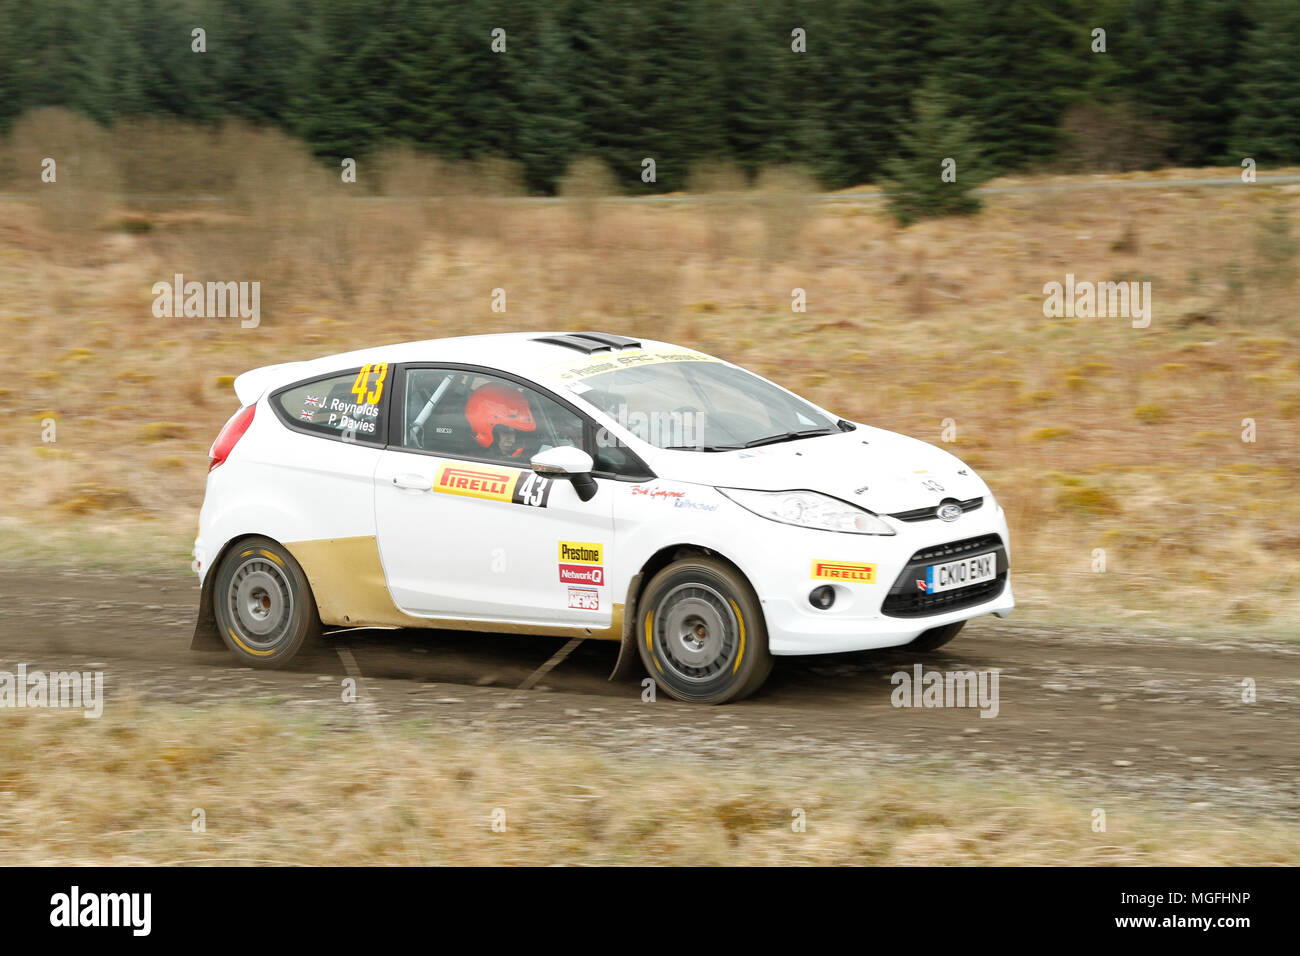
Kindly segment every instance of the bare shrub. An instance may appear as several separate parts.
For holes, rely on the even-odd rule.
[[[436,198],[436,227],[450,239],[495,239],[506,235],[514,214],[509,201],[525,195],[524,178],[521,164],[495,157],[483,157],[476,160],[456,162],[436,162],[432,193]]]
[[[332,298],[351,305],[369,291],[389,292],[410,271],[412,238],[408,214],[385,217],[384,210],[366,202],[334,171],[317,162],[303,144],[277,131],[229,122],[214,135],[215,151],[225,158],[211,168],[221,178],[208,180],[225,194],[217,212],[203,219],[182,221],[152,237],[152,246],[164,273],[180,272],[200,281],[261,281],[263,316],[274,318],[278,304],[301,298]]]
[[[124,196],[127,203],[147,210],[156,209],[175,198],[193,202],[222,196],[230,190],[237,156],[221,148],[221,130],[217,127],[201,126],[181,120],[155,117],[127,117],[116,122],[110,134],[109,145],[121,164]]]
[[[756,184],[758,211],[763,223],[765,234],[765,257],[772,260],[788,258],[799,237],[813,213],[818,189],[817,180],[805,169],[798,166],[776,166],[764,168],[759,174]]]
[[[1064,172],[1122,172],[1150,168],[1159,164],[1163,158],[1169,141],[1168,134],[1152,121],[1138,117],[1127,103],[1108,104],[1082,103],[1070,107],[1061,119],[1062,147],[1058,164]]]
[[[108,132],[87,117],[64,109],[50,107],[27,112],[15,122],[5,146],[14,189],[28,195],[39,204],[41,222],[47,228],[62,232],[79,233],[102,228],[119,199],[122,183],[121,173],[112,151]],[[54,161],[52,182],[41,181],[46,159]]]
[[[408,199],[426,199],[437,194],[442,163],[435,157],[421,152],[407,145],[392,145],[379,150],[366,164],[375,170],[378,180],[378,192],[385,197]]]
[[[705,161],[691,168],[687,186],[689,192],[708,197],[700,206],[708,221],[709,245],[714,257],[724,257],[735,249],[735,230],[745,208],[746,174],[734,163],[727,161]]]
[[[576,222],[581,242],[585,247],[591,245],[596,237],[601,210],[602,200],[618,194],[617,182],[611,169],[602,161],[593,157],[583,157],[572,162],[558,185],[558,193],[565,199]]]
[[[314,159],[305,143],[274,129],[257,127],[232,121],[221,128],[217,146],[223,154],[238,158],[231,172],[230,195],[236,208],[242,211],[263,212],[271,209],[292,219],[292,212],[304,197],[319,193],[325,184],[342,184],[338,174],[327,170]]]

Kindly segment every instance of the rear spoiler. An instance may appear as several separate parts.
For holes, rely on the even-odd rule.
[[[257,368],[246,372],[236,377],[233,386],[241,406],[247,406],[256,402],[270,389],[280,384],[294,381],[295,371],[307,363],[291,362]]]

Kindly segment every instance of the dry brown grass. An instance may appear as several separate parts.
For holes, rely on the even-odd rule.
[[[359,183],[346,185],[276,133],[230,127],[211,133],[152,127],[141,143],[172,144],[197,170],[206,136],[221,140],[222,175],[191,175],[225,201],[172,205],[139,202],[140,174],[94,228],[71,228],[37,202],[0,202],[0,408],[12,423],[0,439],[0,472],[7,484],[0,519],[11,530],[56,523],[88,473],[111,488],[130,488],[138,505],[97,511],[96,520],[184,553],[202,494],[206,446],[234,407],[228,378],[246,368],[379,343],[484,331],[597,328],[676,341],[738,361],[844,415],[939,443],[946,418],[957,425],[953,451],[984,473],[1010,514],[1021,607],[1027,614],[1138,620],[1191,631],[1237,625],[1293,633],[1300,597],[1292,582],[1300,569],[1300,373],[1300,351],[1291,302],[1297,262],[1269,225],[1283,211],[1300,231],[1300,187],[1279,185],[990,194],[979,217],[928,222],[901,232],[877,206],[811,202],[798,171],[771,171],[752,192],[727,168],[701,169],[693,181],[718,193],[705,202],[644,204],[602,200],[599,170],[574,170],[572,202],[516,203],[517,176],[507,164],[455,165],[397,151],[359,165]],[[234,320],[154,319],[150,285],[177,272],[189,278],[262,281],[262,326],[245,330]],[[1125,319],[1044,319],[1042,286],[1071,272],[1082,280],[1151,280],[1155,307],[1151,328],[1135,331]],[[1147,173],[1147,179],[1236,174],[1235,169]],[[116,131],[114,156],[140,154],[126,132]],[[40,421],[58,420],[58,445],[42,446]],[[792,289],[806,290],[808,312],[791,313]],[[496,287],[508,293],[506,314],[489,309]],[[1107,549],[1107,572],[1091,572],[1095,548]],[[1240,441],[1245,417],[1256,422],[1257,442]],[[1043,177],[1084,186],[1092,177]]]
[[[1120,801],[1107,805],[1107,832],[1092,832],[1094,801],[995,778],[979,780],[791,758],[720,767],[692,759],[619,757],[557,744],[521,746],[504,738],[466,740],[419,725],[372,731],[358,715],[353,722],[286,718],[282,708],[247,704],[205,712],[120,702],[97,721],[66,712],[12,711],[0,741],[0,832],[10,865],[230,863],[321,864],[835,864],[1293,865],[1300,860],[1300,839],[1295,830],[1196,813],[1140,811]],[[195,808],[205,811],[206,832],[192,832]],[[796,809],[805,813],[806,833],[791,829]],[[492,814],[504,810],[505,832],[492,831]]]

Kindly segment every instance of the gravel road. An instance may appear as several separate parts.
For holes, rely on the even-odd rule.
[[[362,699],[380,727],[394,720],[423,720],[454,732],[504,734],[517,741],[579,743],[621,753],[692,755],[715,761],[760,761],[769,755],[810,756],[973,775],[1004,774],[1054,780],[1098,799],[1131,795],[1161,805],[1257,818],[1300,820],[1300,649],[1297,643],[1218,639],[1212,634],[1176,637],[1091,627],[1051,628],[989,618],[973,622],[948,648],[923,656],[887,651],[779,660],[771,678],[756,698],[717,709],[643,698],[640,683],[606,681],[617,649],[608,643],[585,642],[525,691],[518,689],[565,644],[564,640],[430,631],[356,630],[329,639],[327,649],[280,672],[240,668],[228,654],[189,651],[197,598],[196,585],[139,574],[0,568],[0,670],[100,669],[108,707],[125,697],[208,706],[240,699],[273,700],[277,705],[355,724],[342,699],[342,680],[356,673]],[[997,717],[982,718],[980,708],[895,708],[891,676],[919,664],[927,671],[999,671]],[[1243,702],[1243,680],[1255,681],[1255,702]]]

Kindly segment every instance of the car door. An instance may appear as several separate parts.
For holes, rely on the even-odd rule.
[[[392,599],[406,612],[418,616],[531,624],[609,626],[612,596],[605,580],[606,549],[611,545],[613,495],[606,489],[583,502],[569,480],[545,478],[532,473],[528,460],[539,450],[565,444],[583,445],[586,421],[571,406],[512,376],[470,366],[411,366],[399,368],[388,447],[382,452],[375,475],[376,536]]]

